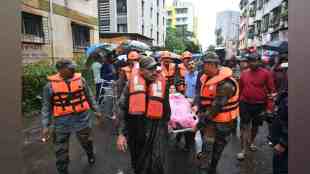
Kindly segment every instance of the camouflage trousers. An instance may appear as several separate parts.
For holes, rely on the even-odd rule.
[[[198,173],[201,174],[215,174],[218,163],[221,157],[223,151],[229,141],[231,136],[230,136],[233,130],[233,123],[225,124],[216,123],[212,124],[213,128],[213,136],[203,131],[203,152],[201,153],[207,153],[202,155],[208,156],[204,159],[207,159],[201,161],[201,164],[198,169]]]
[[[69,156],[69,142],[71,133],[69,132],[54,132],[53,136],[54,149],[56,156],[56,167],[59,174],[68,174]],[[91,137],[91,128],[85,128],[75,133],[77,137],[77,138],[83,148],[88,156],[93,156],[93,143]]]

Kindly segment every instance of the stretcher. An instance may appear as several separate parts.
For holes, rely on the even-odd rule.
[[[193,131],[193,129],[196,125],[198,121],[197,116],[193,113],[192,112],[191,104],[189,100],[183,95],[179,93],[171,93],[169,97],[169,101],[171,109],[171,115],[170,120],[168,124],[168,128],[169,132],[175,134],[182,133],[190,131]]]

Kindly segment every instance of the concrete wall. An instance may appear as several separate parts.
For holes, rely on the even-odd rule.
[[[53,0],[54,14],[54,34],[55,58],[72,58],[77,54],[73,52],[73,45],[71,23],[73,22],[90,27],[90,40],[91,44],[95,43],[99,43],[99,35],[97,23],[98,10],[97,7],[97,0]],[[22,50],[23,62],[27,63],[43,59],[49,57],[51,60],[52,51],[50,42],[41,45],[29,43],[22,43]],[[21,10],[29,13],[49,18],[49,5],[47,0],[22,0]],[[51,40],[50,36],[47,37]]]

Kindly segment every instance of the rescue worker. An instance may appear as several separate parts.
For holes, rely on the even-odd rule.
[[[271,140],[274,149],[273,160],[273,174],[287,174],[288,172],[288,89],[287,82],[286,84],[279,93],[279,95],[277,98],[276,103],[275,101],[277,107],[276,116],[272,123]],[[280,66],[279,68],[283,70],[286,74],[287,75],[288,64],[287,62],[283,62]]]
[[[182,59],[182,63],[178,65],[179,75],[180,80],[179,84],[180,83],[177,87],[177,91],[182,92],[180,93],[185,94],[186,88],[185,80],[185,76],[188,71],[190,67],[189,68],[189,63],[192,59],[193,61],[192,53],[188,51],[186,51],[182,53],[181,58]]]
[[[43,90],[43,100],[41,113],[42,117],[43,135],[43,141],[47,141],[50,137],[52,135],[56,157],[56,166],[59,174],[68,174],[69,156],[69,140],[71,133],[76,133],[77,138],[85,151],[88,158],[88,164],[95,164],[95,158],[93,150],[93,141],[91,135],[91,116],[90,109],[94,110],[98,119],[101,119],[101,114],[91,91],[86,83],[85,79],[81,75],[80,73],[75,73],[75,69],[76,65],[70,60],[64,60],[66,59],[57,61],[56,66],[58,73],[48,77],[48,82]]]
[[[134,66],[137,65],[139,60],[141,56],[138,51],[134,50],[130,50],[127,55],[127,61],[128,65],[124,67],[121,68],[121,69],[123,73],[124,76],[125,74],[125,79],[123,79],[127,81],[130,77],[130,74]]]
[[[185,87],[184,78],[185,74],[183,74],[184,76],[182,76],[182,72],[183,73],[185,73],[185,66],[183,65],[182,71],[177,64],[173,61],[171,53],[168,51],[163,51],[162,50],[160,59],[161,65],[161,71],[163,75],[169,83],[170,87],[170,91],[172,92],[175,90],[180,93],[184,94],[185,90]]]
[[[201,130],[203,139],[202,153],[197,156],[198,160],[200,161],[199,174],[215,174],[218,162],[225,147],[229,141],[230,135],[232,132],[233,123],[239,114],[239,87],[237,82],[233,77],[233,73],[231,69],[227,67],[219,67],[220,61],[217,55],[210,51],[204,58],[204,73],[199,80],[201,81],[200,92],[197,100],[198,113],[199,121],[195,130]]]
[[[128,142],[131,159],[132,168],[135,174],[165,174],[167,169],[166,164],[167,164],[166,159],[167,152],[166,152],[168,137],[168,126],[167,124],[170,119],[169,91],[169,87],[166,83],[166,81],[162,74],[157,72],[158,63],[152,57],[144,57],[139,60],[139,69],[133,69],[129,80],[123,91],[119,104],[121,110],[119,118],[120,118],[120,123],[118,128],[117,147],[120,151],[126,151]]]

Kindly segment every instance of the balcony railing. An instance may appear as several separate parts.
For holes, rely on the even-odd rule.
[[[33,43],[43,44],[45,43],[44,41],[44,37],[35,36],[35,35],[26,34],[22,34],[22,42]]]

